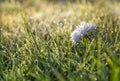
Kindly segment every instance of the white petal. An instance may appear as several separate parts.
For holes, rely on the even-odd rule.
[[[92,31],[96,29],[96,25],[94,23],[90,23],[82,22],[80,26],[72,32],[70,36],[71,36],[71,40],[74,42],[78,42],[82,39],[84,35],[88,34],[90,32],[94,32]]]
[[[82,39],[83,35],[84,34],[81,34],[78,30],[74,30],[71,34],[71,40],[74,42],[78,42]]]

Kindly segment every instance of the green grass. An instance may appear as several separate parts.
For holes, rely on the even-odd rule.
[[[94,0],[94,2],[72,2],[74,3],[68,2],[60,2],[43,1],[35,0],[21,1],[18,0],[15,2],[5,0],[5,2],[0,2],[1,10],[1,14],[0,12],[1,17],[0,24],[1,28],[0,49],[0,81],[120,81],[120,23],[120,12],[119,10],[120,6],[120,2],[113,2],[105,1],[101,0],[97,2]],[[92,22],[96,23],[97,27],[97,32],[88,36],[86,36],[81,40],[79,44],[74,44],[70,39],[70,33],[83,21],[88,22]]]

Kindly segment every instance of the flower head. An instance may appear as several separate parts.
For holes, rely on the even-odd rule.
[[[96,28],[96,25],[94,23],[90,23],[82,22],[80,26],[72,32],[70,36],[72,41],[78,43],[83,37],[85,35],[89,34],[90,32],[94,32]]]

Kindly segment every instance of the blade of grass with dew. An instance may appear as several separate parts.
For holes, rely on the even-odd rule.
[[[119,78],[120,70],[120,66],[118,66],[110,59],[106,53],[103,53],[103,55],[110,66],[111,70],[110,75],[110,81],[120,81],[120,76]],[[110,50],[108,49],[107,49],[108,51]],[[109,53],[110,53],[110,52],[109,51]]]
[[[36,41],[33,35],[30,31],[27,25],[26,19],[25,18],[22,12],[21,15],[22,19],[24,26],[24,27],[29,38],[29,40],[32,35],[32,38],[38,51],[40,55],[40,50]]]
[[[100,57],[101,49],[101,38],[99,33],[98,31],[97,38],[97,69],[98,79],[102,78],[101,77],[101,61]]]

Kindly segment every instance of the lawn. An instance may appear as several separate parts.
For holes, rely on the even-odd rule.
[[[119,0],[0,0],[0,81],[120,81],[120,4]],[[71,41],[71,33],[83,22],[91,22],[97,25],[96,32],[85,35],[77,44]]]

